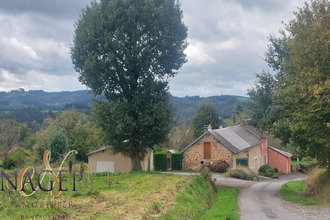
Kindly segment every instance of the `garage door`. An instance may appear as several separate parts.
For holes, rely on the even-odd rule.
[[[97,161],[97,172],[106,172],[110,171],[108,172],[114,173],[114,168],[115,162],[113,161]]]

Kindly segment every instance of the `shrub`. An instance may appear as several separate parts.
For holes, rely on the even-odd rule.
[[[174,170],[181,170],[182,168],[182,153],[172,153],[171,156],[171,169]]]
[[[266,164],[266,165],[261,166],[258,171],[260,175],[268,177],[272,177],[274,174],[274,170],[271,166],[270,168],[270,165]]]
[[[10,159],[14,161],[15,168],[16,166],[17,168],[22,166],[23,165],[27,162],[28,158],[23,151],[24,150],[18,149],[12,153],[9,157]]]
[[[10,169],[14,167],[15,165],[15,161],[12,159],[6,156],[3,158],[3,165],[2,165],[4,169]]]
[[[221,172],[219,173],[227,172],[230,165],[225,161],[224,160],[221,160],[213,162],[210,166],[210,170],[216,172]]]
[[[213,180],[212,178],[212,174],[207,169],[203,169],[200,174],[201,174],[202,177],[209,182],[212,187],[214,191],[217,191],[217,189],[215,185],[215,179]]]
[[[239,166],[246,166],[247,168],[248,164],[248,158],[237,158],[236,161],[236,165]]]
[[[154,153],[154,170],[157,171],[166,171],[167,169],[167,153],[165,152],[158,152]]]
[[[330,177],[325,170],[323,170],[318,167],[314,167],[308,171],[308,176],[305,182],[303,189],[303,195],[305,196],[312,197],[318,201],[329,203],[330,201],[330,196],[329,198],[330,192],[330,187],[329,180],[330,182]]]
[[[231,177],[246,180],[254,180],[258,181],[258,177],[257,175],[254,171],[247,167],[243,166],[239,166],[235,169],[233,169],[228,172],[228,175]]]
[[[301,163],[299,164],[300,168],[299,171],[302,172],[306,172],[313,169],[313,168],[317,167],[317,163]]]

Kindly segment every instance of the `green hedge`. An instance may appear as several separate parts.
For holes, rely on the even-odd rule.
[[[239,166],[247,166],[248,168],[248,158],[237,158],[236,161],[236,165]]]
[[[182,153],[172,153],[171,156],[171,169],[174,170],[181,170],[182,168]]]
[[[154,170],[157,171],[166,171],[167,169],[167,152],[157,152],[155,153],[154,154]]]

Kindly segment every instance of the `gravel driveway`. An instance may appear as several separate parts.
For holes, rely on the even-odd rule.
[[[212,174],[212,178],[216,179],[215,185],[219,186],[228,187],[239,187],[240,189],[239,203],[241,220],[265,220],[269,219],[298,220],[330,220],[330,206],[302,206],[289,202],[283,201],[280,196],[279,191],[281,185],[289,181],[306,178],[306,175],[298,174],[283,175],[278,179],[262,179],[258,182],[252,181],[246,181],[227,177],[222,174]],[[170,172],[165,172],[177,175],[195,175],[199,173]]]

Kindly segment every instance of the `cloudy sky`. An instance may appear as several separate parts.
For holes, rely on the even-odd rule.
[[[188,37],[189,45],[186,51],[189,60],[183,67],[178,75],[170,81],[170,92],[175,96],[197,95],[201,96],[222,95],[241,95],[246,96],[247,89],[250,88],[255,78],[255,74],[268,67],[262,58],[268,43],[268,37],[270,33],[277,33],[279,29],[283,27],[282,21],[287,22],[294,17],[293,11],[304,4],[302,0],[181,0],[185,24],[188,26]],[[0,0],[0,91],[7,91],[20,88],[27,90],[71,91],[84,89],[88,88],[79,82],[72,65],[69,50],[73,38],[74,24],[83,8],[90,0],[12,0],[8,1]]]

